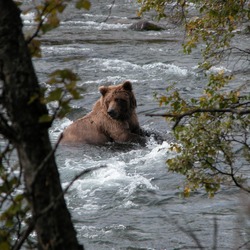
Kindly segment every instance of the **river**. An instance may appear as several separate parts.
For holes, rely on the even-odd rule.
[[[164,94],[166,87],[175,82],[178,89],[186,96],[195,97],[202,91],[202,85],[206,80],[197,67],[200,57],[198,50],[190,55],[183,55],[182,46],[184,34],[179,25],[164,21],[160,24],[167,28],[163,31],[141,32],[130,30],[129,26],[135,22],[136,11],[138,7],[134,1],[117,0],[112,7],[112,1],[103,2],[94,0],[90,11],[78,11],[70,7],[62,17],[62,23],[60,27],[42,37],[43,58],[34,59],[34,63],[40,82],[46,82],[47,74],[58,68],[69,68],[75,71],[81,79],[77,85],[85,89],[81,94],[82,99],[71,102],[72,111],[66,118],[56,121],[50,131],[53,144],[63,129],[75,119],[90,111],[93,104],[100,96],[98,86],[116,84],[128,79],[132,82],[138,105],[137,112],[142,128],[156,131],[166,137],[166,141],[160,143],[151,138],[145,148],[138,145],[119,145],[111,144],[104,146],[59,147],[56,155],[62,183],[65,188],[75,176],[85,169],[100,166],[107,166],[91,172],[76,180],[66,196],[68,206],[72,215],[79,240],[87,250],[122,249],[195,249],[197,245],[192,235],[207,249],[212,249],[217,243],[217,249],[237,249],[249,235],[247,235],[242,220],[243,209],[241,195],[238,189],[226,185],[213,199],[209,199],[205,192],[199,191],[192,194],[190,198],[185,199],[180,196],[183,186],[183,177],[169,172],[165,161],[173,154],[169,149],[171,141],[171,124],[167,124],[163,118],[144,116],[148,113],[162,111],[154,97],[154,93]],[[32,27],[32,14],[22,16],[27,29]],[[249,77],[248,72],[239,72],[239,78]],[[152,14],[147,14],[145,18],[150,18]],[[226,65],[213,69],[219,70]],[[243,39],[241,43],[250,43]]]

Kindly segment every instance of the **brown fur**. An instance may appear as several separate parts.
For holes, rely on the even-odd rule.
[[[136,105],[136,100],[132,90],[131,82],[127,81],[119,85],[113,86],[102,86],[98,89],[102,95],[99,100],[95,103],[91,112],[85,116],[77,120],[67,127],[63,133],[62,144],[77,143],[94,144],[99,145],[112,141],[119,142],[142,142],[145,140],[139,135],[140,129],[137,116],[135,111]]]

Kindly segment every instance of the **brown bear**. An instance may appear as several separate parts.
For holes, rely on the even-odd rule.
[[[92,111],[85,116],[77,120],[67,127],[63,133],[63,135],[61,143],[66,144],[79,144],[79,143],[100,145],[109,142],[135,142],[144,143],[145,139],[140,135],[141,131],[135,110],[137,105],[135,97],[132,89],[132,85],[130,81],[125,81],[124,83],[114,86],[102,86],[98,88],[102,96],[100,98],[94,105]]]

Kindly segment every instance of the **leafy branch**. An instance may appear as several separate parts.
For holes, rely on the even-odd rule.
[[[168,117],[175,118],[176,120],[175,125],[174,123],[173,129],[175,129],[183,118],[192,116],[193,114],[200,113],[230,113],[240,115],[245,115],[250,114],[250,109],[241,109],[241,110],[233,108],[217,109],[219,108],[195,108],[197,109],[192,109],[188,111],[184,112],[180,114],[171,113],[157,114],[146,114],[146,116],[155,117]],[[243,105],[250,104],[250,102],[246,103],[240,105]]]
[[[40,35],[41,30],[44,34],[56,28],[60,25],[60,20],[58,16],[58,14],[63,13],[66,7],[67,7],[67,3],[71,1],[71,0],[67,1],[63,0],[54,1],[56,0],[48,0],[44,2],[44,3],[40,5],[36,5],[35,1],[33,0],[34,10],[35,8],[36,14],[36,15],[34,19],[37,23],[37,25],[35,30],[33,34],[26,39],[26,42],[29,46],[32,55],[34,56],[41,57],[40,41],[36,40],[35,39],[35,38],[40,36]],[[76,1],[75,6],[78,9],[82,9],[89,10],[91,6],[91,4],[89,0],[80,0]]]
[[[42,8],[43,8],[41,12],[40,12],[38,7],[36,7],[37,16],[38,16],[40,20],[33,35],[32,35],[26,39],[26,43],[29,44],[34,38],[38,36],[39,33],[42,28],[44,21],[45,23],[46,18],[49,13],[46,13],[46,11],[49,5],[48,4],[47,2]],[[34,1],[33,2],[34,4]]]
[[[34,229],[36,222],[40,217],[45,216],[51,210],[59,203],[61,198],[66,194],[75,181],[89,173],[99,169],[107,167],[106,165],[102,165],[100,166],[95,167],[87,169],[86,169],[82,171],[74,177],[61,193],[46,207],[38,214],[33,215],[32,218],[30,218],[28,227],[23,232],[13,248],[13,250],[20,250],[23,244],[29,236],[30,234]],[[35,176],[33,180],[35,182],[36,177],[40,172],[42,169],[43,171],[46,166],[46,161],[45,162],[44,160],[38,168]],[[62,137],[60,137],[56,145],[49,155],[48,154],[48,158],[52,155],[53,155],[59,144]]]
[[[0,216],[0,249],[21,249],[25,241],[32,249],[34,244],[30,239],[29,236],[36,226],[37,219],[34,211],[30,211],[33,204],[28,202],[28,196],[32,197],[33,190],[35,183],[42,172],[48,166],[48,162],[52,159],[60,141],[60,137],[58,142],[44,158],[38,166],[32,174],[28,170],[28,175],[33,175],[29,179],[32,183],[30,190],[21,191],[24,187],[23,179],[27,183],[27,178],[23,178],[24,173],[27,169],[26,164],[13,164],[13,159],[16,159],[16,148],[18,143],[22,143],[15,127],[11,121],[11,111],[9,114],[6,107],[4,87],[0,88],[0,105],[1,109],[0,116],[0,133],[8,141],[6,147],[0,144],[0,206],[2,210]],[[32,87],[26,91],[33,94],[33,96],[29,96],[25,102],[28,106],[34,105],[33,101],[41,104],[44,106],[52,102],[57,102],[57,106],[49,116],[46,112],[40,118],[39,123],[51,124],[54,119],[63,117],[70,109],[69,102],[73,99],[78,99],[80,95],[77,85],[79,77],[69,69],[63,69],[52,72],[46,86],[48,89],[33,92],[33,87],[37,83],[34,81]],[[41,57],[41,43],[39,39],[40,35],[50,31],[56,28],[60,25],[60,14],[64,11],[66,6],[72,0],[55,0],[37,1],[33,0],[33,7],[23,12],[25,14],[35,10],[35,15],[34,19],[35,27],[31,34],[22,45],[28,45],[30,50],[30,55]],[[3,16],[8,16],[8,20],[15,16],[15,9],[18,17],[21,11],[17,9],[13,2],[13,8],[6,8],[7,10],[0,8],[5,15],[1,15],[1,25],[6,24],[6,18]],[[88,10],[91,5],[89,0],[75,0],[76,8]],[[6,81],[6,77],[4,70],[4,62],[0,64],[0,83],[5,87]],[[57,201],[53,200],[54,205],[46,210],[50,212],[63,197],[67,190],[58,196]],[[29,76],[27,72],[33,72],[30,68],[21,78],[19,85]],[[12,1],[0,1],[2,6],[12,6]],[[19,1],[18,6],[22,5],[24,1]],[[32,212],[33,216],[29,218],[27,215]],[[43,152],[47,152],[48,147],[44,146],[45,148]],[[18,155],[20,163],[22,156]],[[24,72],[19,72],[20,76]],[[16,40],[17,44],[21,41]],[[35,130],[37,128],[29,128]]]

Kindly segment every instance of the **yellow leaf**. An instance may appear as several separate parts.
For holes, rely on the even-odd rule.
[[[90,10],[91,4],[88,0],[78,0],[76,3],[76,8],[81,9],[81,8],[86,10]]]
[[[191,190],[187,185],[184,189],[183,193],[184,195],[184,197],[189,197],[190,195]]]
[[[228,15],[228,19],[231,21],[229,22],[232,22],[234,21],[234,17],[230,15],[229,17]]]
[[[11,249],[9,244],[6,242],[1,242],[0,245],[0,249],[3,250],[10,250]]]

